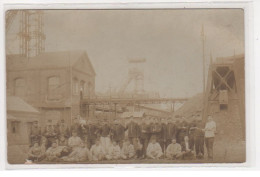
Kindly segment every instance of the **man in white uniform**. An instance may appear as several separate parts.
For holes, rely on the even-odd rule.
[[[75,131],[72,132],[72,137],[69,138],[68,142],[68,146],[73,150],[78,147],[80,147],[82,142],[81,138],[77,136],[77,132]]]
[[[208,116],[208,120],[205,126],[205,130],[204,128],[205,134],[205,143],[207,150],[208,158],[209,160],[213,160],[213,148],[214,140],[216,129],[216,124],[214,120],[213,122],[213,118],[210,116]]]
[[[153,159],[157,159],[161,158],[163,154],[162,149],[159,143],[157,142],[156,141],[156,137],[152,137],[151,140],[151,141],[148,146],[147,149],[146,153],[147,157],[148,158]]]
[[[180,159],[182,156],[181,145],[177,143],[176,144],[176,139],[172,139],[172,143],[168,145],[167,149],[166,150],[166,158],[169,159]]]

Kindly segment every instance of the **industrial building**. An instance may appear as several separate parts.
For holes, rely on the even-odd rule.
[[[87,53],[83,51],[70,51],[66,52],[45,52],[33,57],[29,58],[18,55],[7,55],[7,95],[20,97],[21,98],[34,107],[42,114],[41,124],[45,124],[48,119],[51,119],[55,123],[63,118],[69,126],[70,126],[72,118],[80,113],[80,96],[89,97],[95,94],[95,72]]]

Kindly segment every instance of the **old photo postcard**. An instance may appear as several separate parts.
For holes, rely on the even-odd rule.
[[[6,51],[6,112],[7,160],[9,164],[168,164],[241,163],[246,162],[245,75],[245,44],[244,9],[210,9],[98,9],[75,10],[13,9],[5,11]]]

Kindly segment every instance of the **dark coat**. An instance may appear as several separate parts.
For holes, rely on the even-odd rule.
[[[100,134],[102,137],[106,137],[109,136],[110,132],[110,130],[111,130],[109,125],[107,124],[103,124],[105,125],[101,126],[100,130]]]
[[[166,127],[166,133],[167,131],[166,136],[167,140],[173,140],[171,139],[176,138],[176,126],[172,123],[168,123]]]
[[[127,126],[126,128],[128,131],[128,137],[131,138],[138,138],[139,134],[139,128],[138,124],[134,122],[130,122]]]
[[[161,140],[165,142],[167,139],[167,125],[163,123],[162,125],[161,123],[161,137],[160,135]]]
[[[70,136],[69,129],[67,126],[63,125],[59,125],[57,129],[58,133],[59,136],[63,135],[67,138],[71,137]]]
[[[88,139],[96,140],[94,139],[96,139],[99,132],[99,130],[97,126],[93,124],[89,124],[85,126],[85,132],[84,130],[86,137],[87,135]]]
[[[188,128],[186,127],[179,127],[177,131],[176,138],[177,138],[177,142],[180,143],[183,141],[184,141],[184,137],[187,136],[188,136]]]
[[[120,124],[115,124],[114,126],[113,124],[111,131],[112,139],[116,141],[122,141],[125,137],[125,128]]]
[[[149,124],[142,123],[139,127],[139,137],[142,139],[149,139],[150,128]]]

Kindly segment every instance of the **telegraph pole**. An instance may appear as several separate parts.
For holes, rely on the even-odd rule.
[[[206,98],[204,97],[206,96],[205,93],[205,39],[204,28],[204,24],[202,24],[201,31],[202,48],[203,64],[203,97],[202,101],[203,99],[202,115],[202,119],[204,122],[205,118],[205,111],[208,111],[204,109],[208,106],[205,105],[206,102],[205,101]]]
[[[204,29],[204,25],[202,24],[201,34],[202,44],[203,52],[202,50],[203,54],[203,96],[205,93],[205,40]]]

